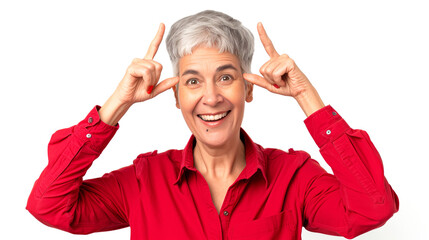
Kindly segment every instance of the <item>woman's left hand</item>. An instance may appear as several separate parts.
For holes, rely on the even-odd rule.
[[[244,73],[242,77],[248,81],[275,93],[296,98],[305,91],[310,90],[312,86],[308,79],[289,56],[285,54],[280,55],[275,49],[270,39],[267,35],[262,23],[258,23],[257,27],[260,39],[266,51],[270,58],[260,69],[260,72],[263,77],[254,74]]]
[[[295,98],[307,117],[324,106],[324,104],[317,92],[308,79],[289,56],[285,54],[280,55],[275,49],[270,39],[267,35],[262,23],[258,23],[257,27],[260,39],[264,47],[270,58],[271,59],[260,68],[260,72],[263,77],[254,74],[246,73],[243,74],[243,78],[249,82],[255,84],[268,90],[271,92]]]

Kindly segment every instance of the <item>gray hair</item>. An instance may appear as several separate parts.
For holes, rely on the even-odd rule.
[[[254,38],[252,33],[237,20],[224,13],[211,10],[206,10],[179,20],[172,25],[166,40],[167,49],[173,66],[173,72],[175,76],[179,76],[179,61],[181,57],[192,53],[193,48],[198,46],[217,47],[220,53],[224,52],[228,52],[237,56],[240,62],[242,73],[251,73],[251,64],[254,51]]]

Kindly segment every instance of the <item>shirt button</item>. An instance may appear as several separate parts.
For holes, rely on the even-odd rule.
[[[229,213],[228,211],[224,211],[223,213],[226,217],[227,215],[228,217]]]
[[[336,116],[334,115],[336,115],[338,114],[334,111],[333,110],[332,115]]]
[[[91,138],[92,136],[92,135],[88,133],[86,136],[87,138]]]
[[[331,130],[327,130],[326,133],[328,135],[332,134],[331,133]]]
[[[88,123],[92,123],[93,122],[93,118],[91,117],[88,118]]]

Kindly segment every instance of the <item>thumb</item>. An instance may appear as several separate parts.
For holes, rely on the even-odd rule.
[[[264,88],[268,89],[270,87],[270,83],[264,78],[260,76],[255,74],[245,73],[243,74],[243,78],[249,82]]]
[[[163,92],[169,89],[178,83],[178,82],[180,78],[178,77],[173,77],[164,80],[157,85],[155,87],[153,90],[153,97],[154,97]]]

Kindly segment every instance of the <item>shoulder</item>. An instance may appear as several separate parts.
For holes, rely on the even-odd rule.
[[[152,164],[158,164],[162,162],[171,162],[172,164],[176,164],[180,165],[181,160],[182,156],[183,150],[181,150],[171,149],[164,152],[159,153],[157,150],[150,152],[139,154],[133,162],[135,166],[136,165],[148,164],[149,161]]]
[[[268,148],[264,150],[267,157],[267,166],[269,170],[281,174],[291,174],[298,178],[302,179],[306,179],[306,181],[310,181],[311,179],[327,173],[325,169],[320,166],[319,162],[313,159],[310,154],[305,151],[301,150],[295,150],[291,148],[286,152],[282,150],[272,148]]]
[[[295,150],[291,148],[287,151],[282,150],[273,148],[261,148],[261,152],[262,151],[265,158],[265,165],[267,172],[271,175],[282,175],[291,177],[299,172],[305,171],[307,164],[314,162],[318,163],[311,158],[310,154],[305,151],[301,150]]]
[[[279,183],[285,186],[290,186],[292,185],[305,187],[314,179],[321,175],[325,174],[326,172],[319,164],[317,161],[311,158],[310,154],[305,151],[299,150],[295,150],[291,148],[287,151],[271,148],[264,149],[264,154],[266,157],[266,172],[270,179],[276,179],[272,180]]]
[[[156,150],[151,152],[144,153],[137,156],[133,163],[137,177],[142,176],[149,176],[150,174],[154,174],[162,170],[163,171],[168,172],[170,171],[177,172],[180,167],[183,151],[184,150],[180,150],[172,149],[160,153]]]
[[[305,151],[299,150],[295,150],[291,148],[287,151],[282,150],[274,148],[263,148],[259,146],[260,148],[263,152],[267,162],[272,164],[289,165],[293,165],[300,166],[306,161],[311,158],[310,154],[309,154]]]

